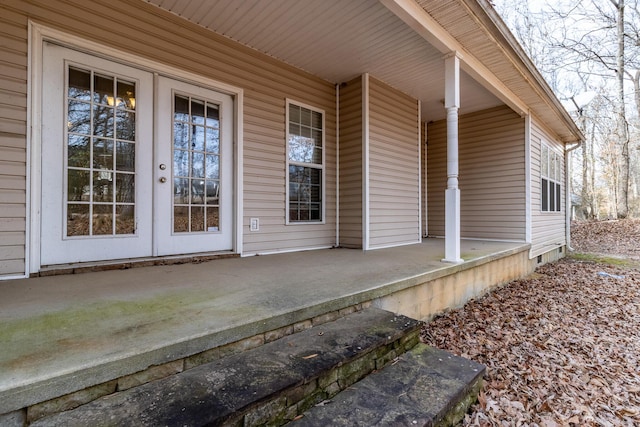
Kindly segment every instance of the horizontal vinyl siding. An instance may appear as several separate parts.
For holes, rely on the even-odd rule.
[[[420,154],[419,143],[418,110],[417,101],[371,77],[369,95],[369,213],[370,223],[369,238],[369,248],[414,243],[420,240],[419,205],[419,182],[420,178],[419,159]]]
[[[362,178],[363,143],[362,128],[363,124],[362,107],[362,80],[360,77],[351,81],[340,89],[340,137],[339,154],[340,176],[340,246],[355,248],[362,248],[362,203],[363,197]]]
[[[498,107],[459,117],[459,183],[461,194],[461,237],[524,241],[526,225],[525,204],[525,161],[524,120],[507,107]],[[446,121],[440,121],[430,125],[428,131],[428,176],[429,234],[440,236],[444,235],[444,197],[447,179],[446,160]]]
[[[0,18],[0,277],[7,276],[23,275],[25,271],[26,227],[26,156],[27,88],[27,20],[22,14],[0,11]]]
[[[5,32],[5,20],[15,21],[18,28],[11,31],[11,37],[2,35],[2,49],[12,46],[11,56],[2,51],[0,72],[11,73],[11,78],[0,77],[0,91],[3,104],[11,100],[12,108],[5,114],[5,108],[0,108],[0,114],[10,117],[0,117],[0,131],[18,135],[18,149],[25,150],[27,32],[27,19],[133,54],[244,89],[244,152],[244,195],[244,253],[250,253],[331,246],[335,244],[336,177],[335,92],[334,85],[184,20],[145,2],[118,0],[97,0],[89,2],[80,0],[36,0],[31,2],[12,2],[10,6],[0,6],[0,14]],[[285,225],[286,199],[285,106],[286,98],[325,110],[325,224]],[[12,218],[14,226],[7,226],[12,232],[24,230],[24,212],[19,219]],[[260,218],[260,232],[248,232],[251,217]],[[26,170],[24,161],[17,167],[23,180]],[[22,68],[22,72],[16,72],[15,67]]]
[[[541,143],[545,142],[558,153],[563,153],[564,149],[563,144],[555,140],[550,133],[545,130],[536,118],[531,119],[531,197],[532,237],[531,258],[566,244],[565,226],[565,173],[564,156],[562,155],[562,177],[561,212],[541,212]]]

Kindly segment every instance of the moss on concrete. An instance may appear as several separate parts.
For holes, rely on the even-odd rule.
[[[105,300],[82,307],[74,307],[2,322],[0,329],[0,342],[9,343],[5,346],[3,359],[12,365],[20,361],[9,361],[13,358],[25,358],[21,362],[27,362],[32,359],[27,356],[34,352],[42,353],[43,349],[38,346],[42,342],[52,343],[50,337],[55,337],[54,345],[63,347],[91,345],[104,338],[104,328],[100,327],[91,328],[86,325],[109,322],[110,334],[127,334],[147,328],[151,325],[163,322],[181,314],[183,308],[191,307],[206,298],[201,294],[167,293],[148,299],[138,299],[129,301],[117,300]],[[45,352],[53,357],[56,349],[49,347]],[[48,356],[41,354],[40,358]]]
[[[640,261],[628,259],[629,258],[618,257],[605,255],[590,253],[574,253],[568,256],[574,260],[582,261],[591,262],[611,265],[620,267],[635,268],[640,268]]]

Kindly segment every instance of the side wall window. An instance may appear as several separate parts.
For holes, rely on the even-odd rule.
[[[287,168],[288,172],[287,215],[288,223],[313,222],[323,221],[324,144],[324,111],[287,101]]]
[[[562,158],[560,154],[555,151],[543,142],[541,145],[541,210],[544,212],[561,212],[562,176]]]

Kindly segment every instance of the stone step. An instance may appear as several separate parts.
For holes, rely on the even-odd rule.
[[[482,384],[485,367],[477,363],[422,344],[418,345],[381,370],[373,373],[362,380],[336,395],[333,399],[325,401],[306,412],[303,417],[290,424],[294,427],[323,426],[341,427],[368,426],[455,426],[462,420],[470,405],[476,400]]]
[[[213,361],[171,376],[106,396],[71,410],[36,420],[30,426],[181,426],[226,425],[237,426],[280,425],[292,420],[316,404],[330,399],[374,370],[379,370],[416,345],[419,340],[420,322],[375,308],[368,308],[332,322],[326,323],[266,344],[260,347]]]

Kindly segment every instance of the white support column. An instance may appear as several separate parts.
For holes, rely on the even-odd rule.
[[[445,192],[445,257],[442,262],[458,263],[463,262],[460,256],[461,249],[460,214],[460,191],[458,184],[458,111],[460,106],[459,59],[455,52],[445,58],[445,108],[447,112],[447,188]]]

